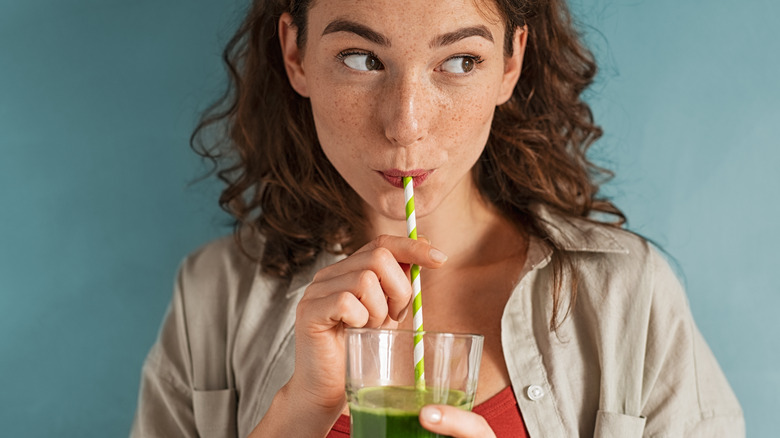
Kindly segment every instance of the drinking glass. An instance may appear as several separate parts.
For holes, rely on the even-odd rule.
[[[426,404],[445,404],[468,410],[473,407],[477,384],[484,337],[480,335],[432,332],[421,332],[424,364],[424,386],[415,379],[414,336],[419,333],[409,330],[347,328],[346,333],[346,392],[350,410],[352,438],[430,438],[442,436],[428,431],[421,426],[418,418],[420,409]]]

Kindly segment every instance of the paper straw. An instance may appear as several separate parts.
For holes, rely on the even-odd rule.
[[[411,267],[411,280],[413,292],[413,324],[415,332],[414,339],[414,357],[415,379],[415,386],[417,390],[425,390],[423,335],[423,321],[420,274],[420,267],[414,263]],[[414,203],[413,182],[413,177],[404,176],[403,179],[405,201],[407,232],[409,238],[417,240],[417,235]]]

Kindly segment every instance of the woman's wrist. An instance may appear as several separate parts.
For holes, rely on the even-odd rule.
[[[326,436],[343,408],[327,409],[310,401],[299,391],[295,391],[294,386],[289,382],[280,389],[274,397],[271,405],[263,418],[250,435],[249,438],[268,438],[293,436],[302,437],[322,438]]]

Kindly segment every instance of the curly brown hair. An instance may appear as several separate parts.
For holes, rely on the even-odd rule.
[[[227,185],[219,199],[221,207],[234,216],[237,242],[243,244],[238,232],[246,226],[265,237],[262,254],[249,254],[259,259],[263,272],[285,279],[311,263],[323,251],[349,253],[355,250],[366,223],[360,198],[332,166],[320,148],[309,101],[293,91],[284,68],[277,31],[280,14],[289,11],[298,30],[298,46],[305,46],[307,15],[311,0],[255,0],[245,19],[222,53],[230,75],[230,85],[224,95],[209,109],[191,137],[191,145],[201,155],[212,160],[219,178]],[[595,221],[593,213],[606,213],[615,219],[609,224],[620,227],[626,220],[622,212],[607,199],[598,197],[599,185],[613,176],[610,172],[593,164],[586,156],[588,148],[602,134],[587,103],[582,100],[582,92],[592,83],[597,70],[595,60],[578,33],[565,0],[493,0],[505,22],[507,55],[512,53],[514,29],[527,25],[529,34],[521,75],[510,100],[496,109],[487,145],[472,174],[482,194],[519,228],[548,242],[553,247],[554,303],[550,326],[554,330],[570,311],[576,299],[577,283],[574,277],[569,304],[561,319],[562,272],[572,264],[570,258],[550,236],[533,206],[541,204],[563,216]],[[204,142],[202,134],[211,126],[225,129],[217,142]]]

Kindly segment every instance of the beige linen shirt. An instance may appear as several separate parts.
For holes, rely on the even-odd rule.
[[[573,258],[580,277],[576,306],[557,332],[550,332],[552,274],[551,249],[539,239],[532,239],[523,273],[504,310],[502,321],[502,345],[514,393],[530,437],[744,437],[744,422],[740,406],[717,363],[693,321],[684,291],[665,260],[641,238],[622,230],[546,215],[552,235]],[[323,253],[314,265],[285,282],[260,273],[257,265],[245,258],[229,237],[210,244],[189,256],[181,265],[171,304],[158,337],[143,366],[138,408],[130,436],[134,437],[246,437],[265,414],[276,392],[289,380],[294,368],[294,322],[296,305],[316,271],[343,258]]]

